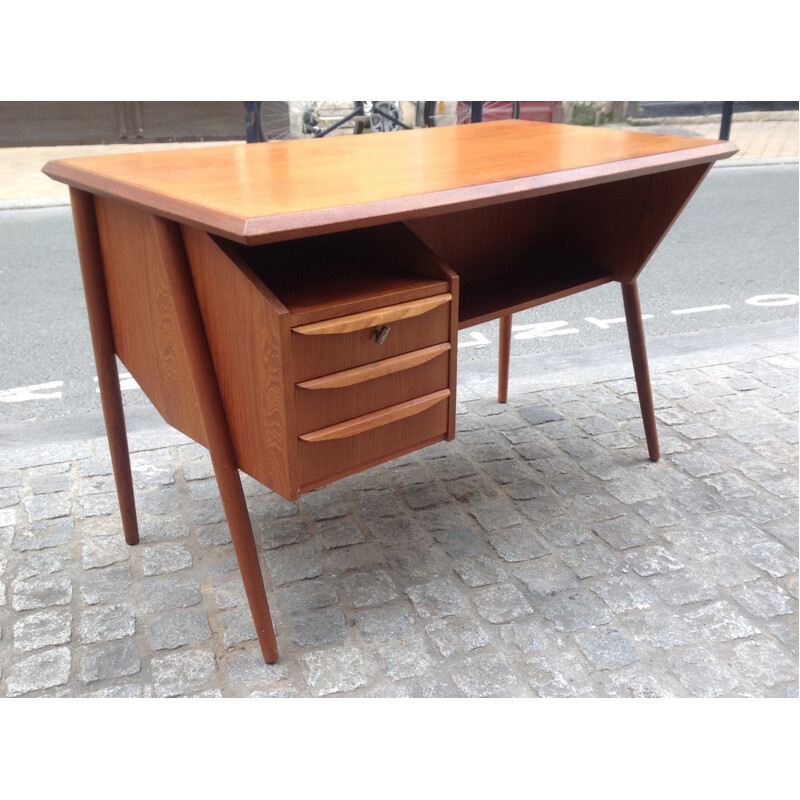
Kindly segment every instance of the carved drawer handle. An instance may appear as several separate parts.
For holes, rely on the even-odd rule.
[[[445,389],[400,404],[328,427],[300,435],[298,438],[309,443],[348,438],[395,422],[420,413],[447,399],[450,394],[450,389]]]
[[[366,382],[375,379],[398,373],[421,365],[449,351],[450,343],[443,343],[422,349],[332,374],[312,379],[296,384],[297,388],[307,390],[317,390],[336,389]]]
[[[319,335],[344,334],[367,329],[378,329],[390,323],[418,316],[428,312],[451,301],[452,297],[451,293],[446,293],[403,304],[399,304],[323,321],[299,326],[292,329],[294,333],[305,335]]]

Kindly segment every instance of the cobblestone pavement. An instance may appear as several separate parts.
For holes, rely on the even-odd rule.
[[[130,435],[142,543],[125,546],[104,438],[10,447],[0,454],[0,695],[11,697],[302,697],[345,696],[379,697],[798,697],[797,343],[794,334],[715,354],[708,364],[686,353],[682,369],[651,365],[663,456],[658,464],[647,461],[633,380],[626,376],[513,392],[521,363],[512,360],[512,400],[503,406],[472,385],[460,389],[457,438],[287,502],[251,480],[244,479],[281,650],[279,663],[266,667],[261,659],[207,451],[165,427]]]

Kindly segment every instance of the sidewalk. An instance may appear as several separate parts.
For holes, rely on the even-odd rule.
[[[51,159],[135,151],[145,149],[159,149],[221,145],[225,142],[195,142],[191,143],[120,144],[54,147],[0,148],[0,209],[68,204],[68,190],[66,186],[51,180],[41,173],[42,166]],[[768,114],[748,114],[734,115],[730,139],[740,147],[738,154],[718,165],[741,163],[755,159],[798,159],[798,116],[796,112],[773,112]],[[646,125],[633,125],[618,126],[640,131],[695,136],[711,139],[719,138],[720,121],[701,118],[667,118],[647,121]]]
[[[0,696],[409,697],[798,697],[797,444],[797,324],[790,320],[741,328],[699,350],[678,336],[652,341],[651,366],[663,456],[658,464],[648,461],[626,349],[606,346],[594,361],[608,364],[603,376],[550,372],[546,389],[529,390],[541,368],[535,356],[512,360],[511,401],[505,407],[493,400],[491,382],[474,380],[467,369],[459,384],[458,438],[286,502],[247,477],[245,485],[282,655],[276,666],[263,665],[207,452],[163,424],[132,427],[130,440],[142,540],[137,548],[124,545],[105,438],[37,441],[23,435],[0,439]]]

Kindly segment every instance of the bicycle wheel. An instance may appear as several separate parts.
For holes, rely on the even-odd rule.
[[[316,137],[355,111],[356,105],[355,101],[261,101],[259,105],[258,120],[258,132],[260,141],[269,141]],[[356,124],[354,120],[350,120],[330,132],[330,135],[352,134],[355,130]]]
[[[448,125],[471,123],[472,117],[472,101],[425,101],[424,118],[426,127],[438,127]],[[506,119],[518,119],[520,114],[520,101],[483,101],[482,106],[482,121],[492,121]]]

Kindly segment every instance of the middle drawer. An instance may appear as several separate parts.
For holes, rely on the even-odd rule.
[[[303,434],[447,388],[449,372],[450,346],[449,341],[438,344],[321,377],[303,381],[295,385],[294,396],[298,434]]]

